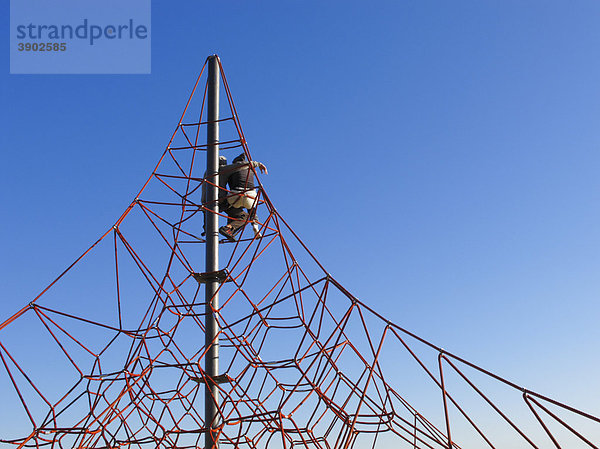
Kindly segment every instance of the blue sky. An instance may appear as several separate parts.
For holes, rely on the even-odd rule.
[[[418,1],[160,2],[152,2],[152,75],[9,75],[8,51],[2,61],[0,79],[3,161],[2,194],[2,320],[28,302],[117,219],[144,182],[167,143],[206,55],[220,54],[252,154],[270,168],[264,183],[277,207],[331,273],[354,294],[397,323],[446,348],[531,388],[599,415],[598,355],[600,295],[600,182],[599,84],[600,3],[594,1],[564,2],[553,1],[451,2]],[[6,1],[0,24],[8,30],[8,5]],[[4,49],[8,48],[8,33],[3,33]]]

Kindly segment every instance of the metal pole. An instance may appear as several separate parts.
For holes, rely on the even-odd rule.
[[[211,183],[207,187],[207,206],[215,212],[206,212],[206,272],[211,273],[219,270],[219,257],[218,212],[219,154],[219,99],[219,61],[217,55],[213,55],[208,58],[207,125],[207,177]],[[217,386],[214,380],[219,373],[219,343],[218,339],[219,329],[213,311],[219,308],[218,293],[219,281],[214,277],[206,281],[205,294],[206,310],[205,325],[205,344],[207,349],[205,359],[205,370],[207,378],[205,393],[205,421],[207,429],[205,435],[205,449],[218,449],[218,438],[215,429],[218,425],[218,415],[219,399]]]

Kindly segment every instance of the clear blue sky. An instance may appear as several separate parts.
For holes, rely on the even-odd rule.
[[[600,3],[596,1],[374,1],[236,1],[222,2],[152,2],[152,75],[9,76],[8,33],[1,34],[5,53],[0,70],[2,171],[1,284],[1,321],[28,302],[117,219],[144,182],[169,140],[193,83],[207,55],[220,54],[253,156],[268,165],[270,175],[264,179],[273,202],[330,272],[354,294],[397,323],[454,352],[536,390],[600,415],[599,355],[600,327],[600,128]],[[8,2],[4,2],[0,25],[8,30]]]

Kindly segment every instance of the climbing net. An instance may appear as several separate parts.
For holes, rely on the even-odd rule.
[[[204,249],[202,233],[204,207],[201,200],[206,145],[199,143],[204,136],[206,91],[203,67],[168,146],[147,182],[116,223],[33,301],[0,325],[0,382],[3,406],[0,422],[1,447],[114,448],[202,448],[207,425],[203,418],[207,383],[216,384],[219,396],[217,431],[222,448],[333,448],[586,447],[597,448],[600,440],[600,418],[520,386],[448,352],[388,320],[346,290],[321,265],[274,207],[257,174],[259,236],[246,225],[235,242],[221,241],[223,274],[218,291],[222,305],[212,310],[219,325],[221,375],[212,379],[204,373],[205,302],[202,270]],[[224,138],[220,143],[222,153],[234,156],[242,151],[252,160],[222,67],[218,62],[229,109],[219,123]]]

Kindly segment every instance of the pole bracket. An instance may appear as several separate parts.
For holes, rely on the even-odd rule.
[[[210,272],[200,273],[192,273],[192,275],[196,281],[200,284],[204,284],[210,282],[221,282],[219,283],[229,282],[232,280],[229,276],[229,274],[226,269],[222,269],[222,270]]]
[[[215,384],[231,383],[232,379],[226,374],[220,374],[222,375],[212,376],[214,377],[206,376],[206,378],[210,381],[211,381]],[[190,377],[191,380],[196,382],[199,383],[206,383],[205,378],[201,377]]]

